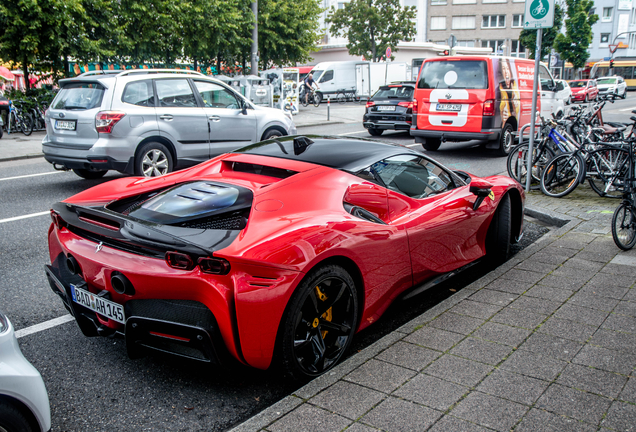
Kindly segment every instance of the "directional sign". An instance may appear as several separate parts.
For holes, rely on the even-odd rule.
[[[554,0],[526,0],[525,3],[524,28],[527,29],[552,28],[554,24]]]

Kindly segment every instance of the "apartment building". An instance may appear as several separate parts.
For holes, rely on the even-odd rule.
[[[459,46],[492,48],[494,53],[518,57],[526,57],[526,50],[519,42],[519,35],[523,27],[523,18],[525,6],[525,0],[428,0],[428,22],[427,41],[441,43],[449,38],[452,33],[457,38]]]
[[[600,16],[596,24],[592,26],[593,38],[589,48],[590,56],[589,61],[596,61],[612,56],[608,47],[613,43],[628,47],[617,49],[613,57],[636,57],[636,0],[595,0],[593,12]]]

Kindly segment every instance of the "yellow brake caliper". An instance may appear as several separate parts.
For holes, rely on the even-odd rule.
[[[327,299],[327,295],[322,292],[318,286],[315,287],[317,297],[322,301],[326,301]],[[322,316],[325,320],[330,322],[332,319],[332,307],[330,307]],[[322,331],[321,334],[323,339],[325,338],[328,332],[329,331]],[[318,321],[316,318],[314,327],[317,327]]]

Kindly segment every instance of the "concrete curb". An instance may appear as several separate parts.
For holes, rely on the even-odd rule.
[[[526,213],[539,220],[551,224],[556,223],[557,228],[552,230],[508,261],[430,309],[346,360],[326,374],[315,379],[273,405],[267,408],[241,424],[229,430],[229,432],[252,432],[261,430],[292,411],[299,405],[326,389],[394,343],[412,333],[416,328],[429,322],[455,305],[502,275],[535,253],[549,246],[582,222],[578,220],[574,220],[564,215],[542,209],[526,207]]]
[[[35,154],[30,154],[18,156],[6,157],[7,158],[0,157],[0,162],[12,161],[19,160],[30,159],[44,157],[44,153],[39,153]]]

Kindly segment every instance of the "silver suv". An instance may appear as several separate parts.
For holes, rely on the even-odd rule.
[[[290,114],[281,110],[256,106],[221,81],[207,77],[197,72],[154,69],[122,71],[98,71],[88,72],[74,78],[60,80],[60,90],[45,115],[47,133],[41,144],[45,158],[57,169],[72,170],[81,177],[89,179],[101,178],[109,170],[141,176],[156,176],[199,163],[212,157],[258,141],[296,133],[296,128]]]

